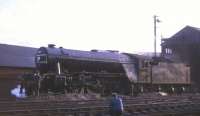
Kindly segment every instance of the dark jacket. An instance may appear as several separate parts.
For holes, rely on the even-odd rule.
[[[119,112],[123,112],[124,108],[123,107],[123,103],[121,98],[119,97],[116,97],[112,98],[110,105],[111,109],[112,112],[116,112],[115,111]]]

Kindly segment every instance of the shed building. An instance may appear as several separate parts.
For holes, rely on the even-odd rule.
[[[176,61],[179,61],[187,63],[190,67],[191,80],[193,84],[193,86],[200,90],[200,84],[199,86],[200,80],[200,41],[200,28],[193,27],[189,26],[187,26],[169,38],[162,39],[162,44],[161,42],[162,50],[162,56],[172,59]]]
[[[0,55],[1,53],[0,60],[0,99],[8,99],[13,98],[15,97],[11,96],[10,91],[17,86],[18,82],[19,84],[18,78],[20,75],[26,72],[30,72],[34,71],[35,68],[34,57],[35,54],[37,49],[35,48],[26,47],[20,46],[10,45],[4,44],[0,44]]]

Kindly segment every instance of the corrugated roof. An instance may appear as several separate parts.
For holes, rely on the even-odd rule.
[[[163,42],[161,44],[162,46],[167,45],[176,45],[181,44],[179,45],[188,44],[199,44],[200,42],[200,28],[189,26],[187,26],[185,27],[169,38],[168,39],[164,39],[162,40]]]
[[[37,49],[35,48],[19,46],[14,45],[0,44],[0,55],[1,53],[0,60],[0,66],[10,67],[33,68],[35,67],[34,57]]]
[[[185,27],[181,30],[172,36],[170,39],[175,39],[184,40],[188,40],[190,42],[200,42],[200,28],[198,28],[190,26],[187,26]]]

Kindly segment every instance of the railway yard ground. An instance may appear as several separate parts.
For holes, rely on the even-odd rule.
[[[77,94],[72,94],[70,95],[55,95],[49,96],[42,95],[38,97],[30,97],[23,99],[17,99],[14,101],[0,100],[0,116],[57,116],[109,116],[109,107],[110,97],[101,97],[96,94],[89,95]],[[146,94],[142,94],[135,97],[125,96],[121,96],[123,100],[125,109],[123,116],[200,116],[200,94],[191,94],[174,95],[162,96],[156,93]]]

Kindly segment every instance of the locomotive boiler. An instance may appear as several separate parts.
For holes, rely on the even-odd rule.
[[[49,45],[48,47],[40,47],[37,51],[35,56],[35,60],[37,72],[32,77],[28,77],[24,76],[21,86],[25,88],[28,95],[51,92],[56,93],[70,93],[81,92],[85,93],[92,92],[99,93],[105,95],[107,95],[113,92],[117,92],[121,94],[132,94],[140,92],[165,91],[165,92],[186,91],[190,84],[190,72],[189,67],[182,63],[178,63],[170,62],[163,60],[156,60],[149,57],[133,54],[124,53],[120,53],[117,51],[108,50],[106,51],[93,50],[89,51],[85,51],[66,49],[61,47],[57,48],[53,45]],[[27,84],[28,82],[33,84]]]

